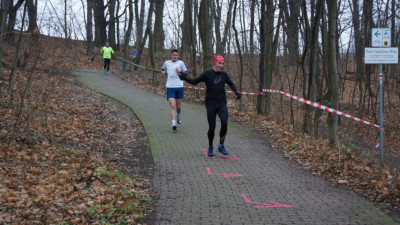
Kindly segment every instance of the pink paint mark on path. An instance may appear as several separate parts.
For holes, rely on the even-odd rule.
[[[242,174],[236,174],[228,173],[216,174],[212,173],[210,168],[208,167],[206,167],[206,169],[209,175],[215,175],[225,177],[234,177],[245,176]]]
[[[207,154],[207,150],[206,149],[202,149],[202,151],[206,154],[204,155],[208,158],[210,158],[214,160],[220,160],[235,159],[240,159],[240,157],[231,156],[223,155],[215,155],[215,153],[213,157],[209,157]]]
[[[291,205],[282,204],[277,202],[271,201],[266,201],[269,203],[264,203],[252,201],[248,199],[245,195],[246,194],[241,194],[241,195],[245,201],[249,203],[256,204],[254,207],[255,208],[269,208],[280,207],[278,208],[295,207]]]

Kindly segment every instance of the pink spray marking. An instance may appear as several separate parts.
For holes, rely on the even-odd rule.
[[[234,159],[240,159],[240,157],[231,156],[223,155],[215,155],[212,157],[211,157],[207,155],[207,151],[206,149],[202,149],[205,154],[206,157],[208,158],[212,158],[214,160],[219,160]]]
[[[238,174],[226,173],[218,174],[212,173],[210,168],[208,167],[206,167],[206,169],[209,175],[215,175],[225,177],[234,177],[245,176],[242,174]]]
[[[264,203],[252,201],[247,198],[244,194],[241,194],[241,195],[245,201],[246,202],[254,204],[256,204],[257,205],[253,207],[256,208],[265,208],[286,207],[293,207],[295,206],[283,204],[277,202],[271,201],[266,201],[270,203]]]

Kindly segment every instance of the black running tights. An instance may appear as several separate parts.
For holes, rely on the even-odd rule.
[[[213,145],[214,134],[216,126],[216,115],[218,114],[219,117],[221,122],[220,139],[220,144],[223,144],[227,133],[228,117],[228,110],[226,104],[221,104],[217,105],[206,105],[207,113],[207,118],[209,126],[208,135],[209,142],[209,146]]]
[[[108,73],[110,65],[111,61],[111,59],[104,58],[104,71],[105,69]]]

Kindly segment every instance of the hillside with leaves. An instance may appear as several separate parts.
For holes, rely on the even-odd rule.
[[[81,85],[70,72],[74,68],[98,69],[100,63],[98,58],[93,60],[85,55],[85,50],[82,42],[71,43],[69,49],[62,39],[42,37],[38,40],[36,46],[30,45],[30,35],[23,40],[29,48],[19,50],[26,54],[24,67],[14,71],[16,75],[14,87],[9,91],[9,78],[14,64],[15,49],[6,45],[4,51],[2,76],[0,82],[1,99],[0,104],[0,144],[1,148],[0,167],[0,224],[102,224],[106,223],[131,224],[139,223],[151,210],[152,199],[150,195],[152,184],[151,178],[152,160],[147,138],[141,123],[129,109]]]

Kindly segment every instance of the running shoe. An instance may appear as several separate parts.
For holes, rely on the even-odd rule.
[[[176,125],[172,126],[173,131],[174,130],[177,130],[178,129]]]
[[[106,73],[109,74],[109,72]]]
[[[228,155],[228,153],[224,147],[225,146],[220,144],[218,148],[218,151],[224,155]]]
[[[177,117],[177,123],[180,124],[182,123],[181,116],[179,114]]]
[[[213,146],[210,146],[208,149],[208,153],[206,154],[210,157],[212,157],[214,155],[213,152]]]
[[[106,73],[105,69],[103,69],[103,73]]]

